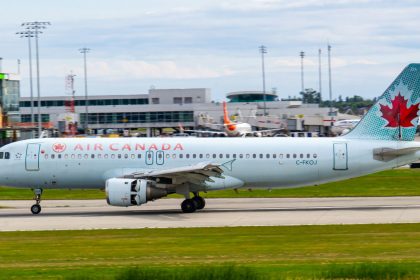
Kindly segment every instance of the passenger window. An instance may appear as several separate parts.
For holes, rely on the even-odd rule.
[[[239,154],[239,158],[242,159],[243,158],[243,154]]]
[[[60,154],[57,155],[58,159],[61,159],[62,155]]]
[[[183,154],[179,154],[179,158],[182,159],[183,158]]]
[[[219,154],[219,158],[223,158],[223,154]]]
[[[276,154],[273,154],[273,155],[274,160],[277,156]]]
[[[141,157],[141,154],[138,154],[137,158],[138,156],[138,159],[141,159],[142,155]]]
[[[48,159],[48,154],[45,154],[44,158],[45,156],[45,159]]]
[[[111,154],[111,159],[115,159],[115,154]]]
[[[259,154],[259,158],[262,159],[263,158],[263,154]]]
[[[78,154],[78,159],[81,159],[82,157],[82,155],[80,154]]]
[[[256,158],[256,154],[253,154],[253,158]]]
[[[300,154],[300,158],[303,158],[305,156],[302,154]]]
[[[235,160],[236,158],[236,154],[234,154],[232,155]]]
[[[313,158],[317,158],[317,154],[313,154]]]
[[[209,159],[210,158],[210,154],[206,154],[206,158]]]
[[[84,157],[86,159],[88,159],[88,154],[85,154]]]
[[[75,159],[75,154],[72,154],[71,157],[73,159]]]
[[[124,154],[124,158],[127,159],[128,159],[129,155],[128,154]]]
[[[135,154],[131,154],[131,159],[135,159]],[[169,154],[166,155],[169,157]]]
[[[266,158],[269,159],[270,158],[270,154],[266,154]]]
[[[166,154],[166,159],[170,159],[170,154]]]
[[[195,159],[196,158],[196,154],[194,154],[191,156]]]
[[[229,159],[230,157],[230,155],[228,154],[226,154],[226,158]]]
[[[213,154],[213,158],[216,158],[216,154]]]
[[[54,159],[55,157],[55,155],[53,153],[51,156],[51,159]]]
[[[295,154],[293,154],[293,158],[297,158],[297,155]]]
[[[203,154],[199,154],[199,158],[203,158]]]
[[[162,153],[158,153],[158,159],[162,159]]]
[[[121,159],[122,155],[121,157],[121,154],[118,154],[118,159]]]
[[[186,154],[186,158],[189,159],[190,157],[190,155],[188,154]]]
[[[175,159],[176,159],[176,154],[172,154],[172,158]]]
[[[64,157],[66,159],[68,159],[68,154],[65,154]]]
[[[246,158],[249,159],[250,158],[250,154],[246,154]]]
[[[310,154],[307,154],[307,158],[309,159],[310,158]]]
[[[0,152],[0,159],[3,159],[4,153],[5,152]]]
[[[108,159],[108,154],[105,154],[104,157],[106,159]]]
[[[98,154],[97,157],[99,159],[101,159],[102,155],[103,154]]]
[[[279,154],[279,158],[282,159],[283,158],[283,154]]]
[[[9,152],[5,152],[5,159],[10,159],[10,153]]]
[[[286,154],[286,158],[290,158],[290,154]]]
[[[95,157],[95,155],[93,154],[91,154],[91,158],[94,159]]]

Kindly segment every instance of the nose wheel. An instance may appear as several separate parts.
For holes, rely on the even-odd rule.
[[[34,199],[36,202],[36,204],[32,205],[30,209],[31,209],[32,214],[38,214],[40,213],[42,208],[41,207],[40,203],[41,201],[41,197],[43,190],[41,189],[34,189]]]

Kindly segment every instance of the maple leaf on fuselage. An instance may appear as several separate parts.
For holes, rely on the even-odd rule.
[[[382,117],[389,123],[384,127],[399,127],[397,126],[406,127],[413,127],[412,120],[416,118],[419,110],[419,103],[414,104],[407,108],[407,104],[408,100],[405,100],[403,96],[399,93],[392,101],[391,99],[392,109],[387,105],[380,104],[380,110],[382,113]]]

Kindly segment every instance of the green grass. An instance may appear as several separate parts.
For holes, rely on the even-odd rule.
[[[344,274],[357,279],[410,279],[420,278],[420,224],[396,224],[392,225],[354,225],[271,227],[201,228],[169,229],[111,230],[77,231],[0,232],[0,279],[44,278],[129,279],[127,275],[142,273],[149,275],[184,275],[186,279],[193,279],[203,268],[208,268],[207,275],[219,270],[233,277],[242,271],[248,273],[252,277],[263,277],[260,279],[316,279],[320,278],[333,279],[342,279]],[[200,280],[213,279],[200,276]]]
[[[315,186],[291,189],[256,190],[250,191],[242,189],[237,193],[231,190],[208,192],[202,196],[210,198],[252,197],[328,197],[361,196],[411,196],[420,195],[420,169],[395,169],[357,178]],[[98,190],[44,190],[43,199],[105,199],[105,192]],[[21,189],[0,187],[0,200],[23,199],[31,199],[33,195],[31,190],[27,189]]]

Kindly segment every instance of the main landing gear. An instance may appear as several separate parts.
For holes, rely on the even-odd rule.
[[[41,211],[41,204],[40,206],[41,197],[43,190],[39,188],[33,190],[34,192],[34,199],[36,202],[37,203],[31,206],[31,210],[32,214],[39,214]]]
[[[181,204],[181,208],[184,213],[192,213],[196,211],[196,210],[200,210],[204,208],[206,203],[205,204],[205,199],[200,196],[199,195],[198,193],[194,193],[194,197],[192,198],[186,198]]]

